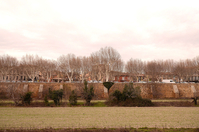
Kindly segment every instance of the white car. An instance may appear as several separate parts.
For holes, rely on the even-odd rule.
[[[176,83],[171,79],[163,79],[162,82],[165,83]]]
[[[146,83],[148,82],[142,81],[137,82],[140,83]]]

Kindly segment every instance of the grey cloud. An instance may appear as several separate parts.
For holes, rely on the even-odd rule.
[[[51,19],[48,15],[49,20],[42,18],[47,14],[40,14],[32,9],[28,10],[30,3],[19,1],[23,4],[15,7],[16,2],[11,1],[14,3],[7,3],[10,7],[8,11],[12,14],[13,13],[18,18],[18,14],[25,14],[24,17],[19,17],[19,19],[23,18],[25,20],[21,22],[23,26],[16,27],[13,32],[6,30],[0,29],[0,48],[1,54],[6,53],[9,49],[13,49],[17,52],[33,52],[40,55],[56,59],[59,55],[64,54],[73,53],[78,56],[80,55],[87,56],[105,46],[110,46],[118,50],[124,60],[127,60],[133,57],[147,60],[159,58],[167,59],[171,58],[178,59],[185,56],[190,57],[194,57],[197,53],[192,54],[192,52],[199,48],[199,28],[198,24],[199,16],[199,9],[181,8],[175,9],[173,8],[154,13],[148,13],[144,11],[138,14],[137,20],[141,26],[142,30],[150,36],[148,38],[143,34],[136,31],[135,26],[118,25],[114,25],[118,32],[101,32],[96,29],[92,29],[87,23],[85,30],[81,28],[82,24],[81,22],[71,23],[73,22],[65,22],[68,20],[60,20],[62,19],[53,15]],[[147,27],[147,21],[154,16],[166,20],[165,25],[158,27]],[[37,34],[39,38],[29,38],[22,35],[23,30]],[[92,35],[96,36],[96,41],[92,41]],[[155,49],[147,49],[147,47],[153,45]],[[48,14],[55,13],[50,11]],[[172,55],[177,52],[180,54]],[[139,48],[138,46],[143,46],[143,48]],[[14,9],[10,10],[11,6]],[[36,16],[34,18],[30,15]],[[27,6],[22,6],[24,4]]]

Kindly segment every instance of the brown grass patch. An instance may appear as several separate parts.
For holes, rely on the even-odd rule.
[[[199,128],[199,111],[198,107],[55,107],[51,108],[51,107],[46,108],[34,107],[33,108],[15,107],[10,108],[4,107],[0,107],[0,128],[38,128],[50,128],[48,127],[57,128],[126,128],[132,128],[130,127],[138,128],[142,127],[155,128]]]

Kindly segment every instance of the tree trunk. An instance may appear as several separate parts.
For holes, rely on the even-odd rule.
[[[110,81],[109,80],[109,73],[107,68],[106,70],[106,82]]]
[[[193,99],[194,104],[197,105],[197,101],[198,97],[195,97],[190,99]]]

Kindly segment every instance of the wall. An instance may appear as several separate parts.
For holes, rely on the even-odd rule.
[[[139,86],[141,89],[141,96],[144,98],[151,98],[149,99],[156,98],[190,98],[195,96],[199,96],[199,84],[190,84],[192,83],[186,84],[172,84],[156,83],[158,84],[152,83],[135,83],[134,86],[135,87]],[[84,85],[81,83],[0,83],[0,98],[5,98],[5,97],[9,98],[9,89],[14,89],[15,87],[19,93],[23,93],[29,91],[33,92],[33,98],[43,98],[48,92],[49,88],[53,89],[54,90],[63,89],[65,94],[66,94],[66,98],[68,98],[70,94],[71,91],[74,90],[76,91],[78,96],[81,96],[81,92]],[[103,85],[102,83],[96,83],[90,84],[89,82],[89,86],[94,85],[95,99],[104,99],[108,98],[108,94],[107,90]],[[111,88],[109,92],[109,94],[110,94],[116,90],[116,89],[122,91],[126,83],[115,83]],[[23,87],[26,85],[28,87]]]

